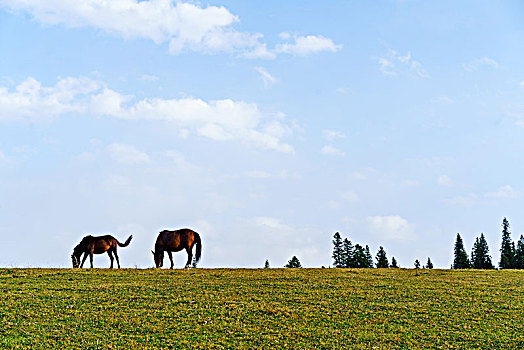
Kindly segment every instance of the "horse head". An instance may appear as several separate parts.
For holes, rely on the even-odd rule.
[[[163,265],[164,255],[164,251],[162,250],[158,250],[155,252],[156,251],[151,251],[154,257],[154,261],[156,266],[156,268],[162,267]]]
[[[73,268],[78,268],[80,266],[80,262],[78,257],[74,254],[71,255],[71,256]]]

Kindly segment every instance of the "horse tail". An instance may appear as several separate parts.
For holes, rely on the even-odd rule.
[[[125,247],[129,245],[131,240],[133,236],[131,235],[130,235],[127,240],[123,244],[118,241],[119,240],[116,240],[118,245],[119,246],[121,247]]]
[[[201,258],[202,244],[200,236],[197,232],[194,232],[194,235],[196,247],[196,255],[195,257],[197,263],[200,259]]]

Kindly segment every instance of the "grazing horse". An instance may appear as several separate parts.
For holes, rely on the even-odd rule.
[[[113,268],[113,253],[116,259],[119,268],[120,268],[119,259],[117,252],[117,246],[124,247],[128,246],[133,236],[131,235],[122,245],[117,239],[110,235],[98,236],[93,236],[89,235],[84,237],[80,243],[75,247],[71,256],[73,265],[73,268],[82,268],[87,257],[89,254],[91,268],[93,268],[93,254],[101,254],[107,251],[111,262],[110,268]],[[83,253],[84,256],[80,264],[80,259]]]
[[[187,253],[188,257],[185,267],[190,267],[193,255],[192,250],[193,246],[196,245],[196,261],[200,261],[202,245],[200,236],[196,231],[185,228],[173,231],[165,230],[159,233],[155,245],[155,251],[152,251],[154,257],[154,261],[157,268],[162,267],[164,258],[164,252],[167,252],[171,263],[170,269],[173,269],[174,264],[172,254],[172,252],[177,252],[185,249]]]

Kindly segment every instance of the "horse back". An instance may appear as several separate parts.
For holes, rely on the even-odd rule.
[[[183,249],[190,248],[195,240],[195,232],[186,228],[172,231],[165,230],[159,233],[155,247],[155,250],[174,251],[179,251]]]
[[[84,251],[88,252],[92,252],[96,254],[100,254],[103,253],[116,245],[116,240],[113,236],[109,235],[97,236],[88,235],[83,238],[81,244],[83,247]]]

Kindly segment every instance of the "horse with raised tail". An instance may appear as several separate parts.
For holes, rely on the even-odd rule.
[[[89,235],[84,237],[80,243],[75,247],[71,256],[73,268],[82,268],[88,254],[90,258],[90,267],[93,268],[93,254],[101,254],[107,251],[111,262],[110,268],[113,268],[113,253],[117,262],[118,268],[120,268],[119,258],[117,252],[117,246],[124,247],[129,245],[133,235],[129,236],[125,243],[120,243],[117,239],[110,235],[98,236],[93,236]],[[80,260],[83,253],[84,254],[81,264]]]

